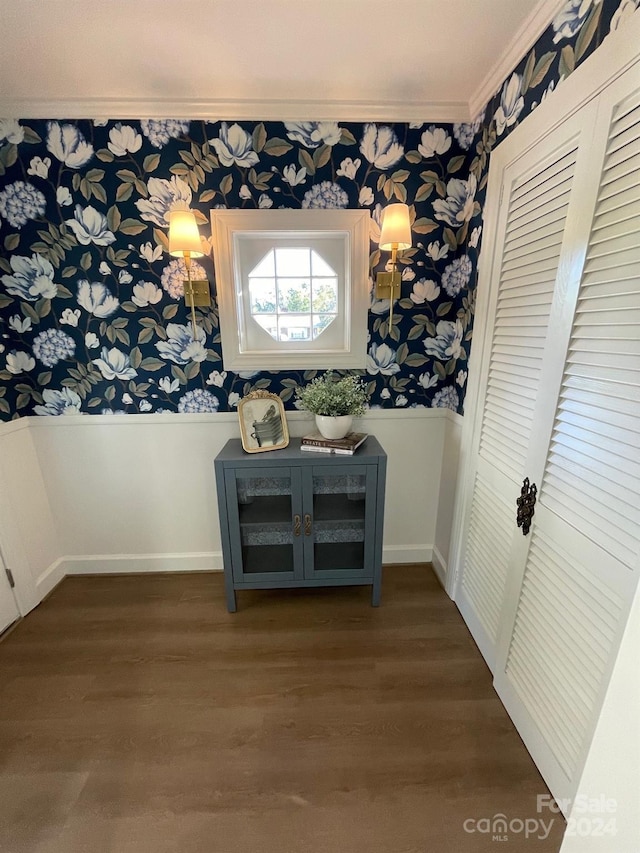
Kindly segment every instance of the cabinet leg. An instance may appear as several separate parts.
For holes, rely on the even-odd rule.
[[[226,600],[228,612],[233,613],[237,611],[236,595],[233,583],[233,579],[225,570],[225,588]]]
[[[372,587],[372,592],[371,605],[377,608],[380,604],[381,598],[381,578],[379,574],[374,580]]]

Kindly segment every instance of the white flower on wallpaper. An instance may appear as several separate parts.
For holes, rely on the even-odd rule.
[[[360,167],[362,162],[360,158],[358,158],[354,161],[351,157],[343,159],[336,172],[337,176],[341,176],[351,180],[355,180],[356,173]]]
[[[640,6],[640,0],[621,0],[620,4],[614,13],[611,20],[610,27],[610,31],[612,32],[620,28]]]
[[[134,304],[141,308],[158,303],[162,297],[162,291],[155,283],[147,281],[142,281],[134,285],[131,300]]]
[[[44,404],[35,406],[34,410],[37,415],[44,416],[50,416],[73,415],[82,413],[81,408],[82,402],[80,396],[74,391],[68,388],[64,388],[61,390],[45,389],[42,393]]]
[[[586,19],[593,5],[598,5],[602,0],[567,0],[563,6],[553,19],[552,26],[555,34],[553,40],[555,44],[564,39],[573,38],[577,33]]]
[[[30,302],[43,298],[52,299],[57,295],[57,284],[53,281],[54,275],[54,269],[50,261],[41,255],[34,253],[31,258],[15,255],[11,255],[10,264],[13,274],[2,275],[1,279],[8,293]]]
[[[69,325],[73,327],[77,327],[82,312],[78,309],[65,308],[60,317],[60,324],[64,324]]]
[[[307,173],[307,169],[304,167],[300,167],[297,171],[295,164],[290,164],[282,169],[282,175],[283,181],[293,187],[301,184],[306,181]],[[246,197],[250,198],[251,196],[249,189],[245,184],[248,194]]]
[[[364,157],[377,168],[384,171],[390,169],[400,161],[404,154],[404,150],[392,128],[371,123],[366,123],[360,145],[360,150]]]
[[[148,198],[139,199],[135,204],[143,220],[149,221],[161,227],[169,228],[169,214],[172,210],[187,209],[191,207],[192,199],[192,189],[175,174],[170,180],[152,177],[147,181]]]
[[[151,264],[157,261],[162,257],[163,251],[162,246],[158,244],[154,246],[149,241],[140,246],[139,251],[139,256],[150,264]]]
[[[85,245],[93,244],[99,246],[107,246],[114,242],[116,238],[113,232],[109,230],[106,216],[90,205],[84,208],[79,204],[75,205],[74,219],[65,222],[71,228],[80,244]]]
[[[66,206],[70,206],[73,202],[71,194],[68,188],[63,186],[59,186],[56,192],[56,201],[61,207]]]
[[[447,408],[455,412],[458,410],[460,402],[458,393],[453,386],[448,386],[435,393],[431,404],[432,408]]]
[[[165,359],[180,365],[186,364],[191,361],[198,362],[203,362],[207,357],[206,340],[206,335],[202,327],[197,327],[196,341],[193,337],[193,331],[191,325],[185,325],[170,323],[166,326],[167,340],[157,342],[155,346],[160,356]]]
[[[421,374],[418,378],[418,383],[425,391],[434,387],[438,384],[440,380],[437,374],[431,375],[428,371]]]
[[[452,142],[451,136],[442,128],[431,125],[428,129],[423,132],[420,143],[418,146],[418,151],[424,158],[429,159],[436,155],[441,155],[450,149]]]
[[[448,296],[453,297],[457,296],[463,288],[467,287],[469,282],[473,267],[469,256],[465,254],[455,260],[445,268],[441,278],[441,284]]]
[[[190,122],[186,120],[166,119],[141,119],[141,128],[142,132],[153,146],[160,149],[167,145],[171,139],[177,138],[188,133]]]
[[[476,226],[472,231],[468,241],[468,245],[473,248],[476,248],[478,245],[482,231],[482,226]]]
[[[54,328],[41,331],[34,339],[32,347],[33,355],[47,367],[53,367],[60,361],[68,358],[72,358],[75,353],[75,341],[68,335],[64,332]]]
[[[131,366],[130,357],[115,346],[110,349],[103,345],[101,352],[101,357],[91,361],[100,371],[103,377],[110,381],[116,379],[129,380],[137,376],[137,371]]]
[[[521,75],[514,73],[504,85],[502,90],[500,105],[496,111],[494,117],[498,136],[502,135],[506,128],[510,127],[516,123],[524,107],[524,99],[521,94],[522,80]]]
[[[77,303],[88,312],[98,318],[104,319],[112,315],[118,310],[119,304],[119,300],[113,295],[105,284],[98,282],[91,283],[87,280],[80,280],[77,284]]]
[[[446,320],[439,321],[436,327],[436,338],[427,338],[424,342],[424,347],[427,354],[436,358],[442,361],[447,361],[452,358],[457,359],[460,355],[462,351],[462,347],[463,329],[462,324],[459,319],[454,322]]]
[[[184,281],[188,279],[187,269],[183,258],[177,258],[170,261],[164,268],[161,275],[161,283],[164,290],[175,300],[180,300],[184,295]],[[193,280],[202,280],[208,277],[202,265],[192,261],[191,268],[191,276]]]
[[[427,248],[427,254],[434,262],[445,258],[449,252],[449,245],[445,242],[441,245],[439,241],[431,241]]]
[[[28,331],[32,328],[32,321],[30,317],[22,317],[16,314],[10,317],[8,321],[8,327],[20,334],[22,334]]]
[[[362,187],[359,194],[358,203],[359,205],[364,207],[373,205],[374,200],[374,195],[372,189],[369,187]]]
[[[11,373],[15,375],[33,370],[36,363],[28,352],[12,350],[6,357],[6,369]]]
[[[400,371],[400,366],[396,361],[396,351],[385,343],[379,344],[373,343],[369,348],[366,363],[366,369],[367,373],[374,375],[379,373],[385,375],[392,375]]]
[[[142,137],[131,125],[123,125],[119,122],[109,131],[109,141],[107,144],[108,149],[116,156],[122,156],[139,151],[142,146]]]
[[[307,122],[284,122],[288,138],[293,141],[297,142],[308,148],[317,148],[323,143],[331,147],[337,145],[341,138],[341,130],[337,122],[332,122],[328,121],[318,122],[309,121]]]
[[[158,382],[158,387],[167,394],[172,394],[179,390],[180,384],[178,380],[166,376],[161,378]]]
[[[206,381],[206,385],[213,385],[217,387],[223,387],[225,381],[227,377],[227,371],[219,371],[215,370],[210,373]]]
[[[61,124],[56,121],[50,121],[47,126],[48,131],[46,144],[48,151],[66,166],[72,169],[78,169],[86,165],[92,158],[94,154],[93,146],[87,142],[81,132],[72,124]]]
[[[6,140],[9,144],[19,145],[24,139],[24,129],[16,119],[4,118],[6,119],[0,119],[0,142]]]
[[[305,193],[301,207],[307,209],[323,209],[346,208],[349,201],[347,193],[341,188],[339,184],[329,181],[324,181],[315,185]]]
[[[440,292],[440,288],[434,281],[423,278],[413,284],[413,289],[410,298],[413,303],[418,305],[438,299]]]
[[[20,180],[8,185],[0,194],[0,217],[4,218],[11,226],[20,229],[29,221],[43,216],[46,208],[46,200],[44,194],[30,183]]]
[[[449,180],[446,187],[447,199],[438,199],[433,202],[434,215],[436,219],[446,222],[450,226],[457,228],[469,221],[473,214],[475,197],[477,186],[477,179],[472,173],[467,181],[455,178]]]
[[[259,161],[259,156],[253,149],[253,143],[251,134],[241,128],[239,124],[235,123],[229,127],[228,122],[222,122],[220,127],[219,138],[211,140],[222,165],[229,167],[235,164],[241,167],[254,167]]]
[[[27,170],[27,174],[47,179],[51,163],[51,158],[47,157],[43,158],[39,157],[33,157]]]
[[[471,123],[467,122],[458,123],[454,123],[453,128],[453,134],[461,148],[466,151],[470,149],[473,140],[481,125],[481,118],[480,118]]]
[[[219,408],[219,400],[211,392],[201,389],[197,389],[189,391],[181,397],[178,403],[178,411],[182,413],[208,413],[217,412]]]

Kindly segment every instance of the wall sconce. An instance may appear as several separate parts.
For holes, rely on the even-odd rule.
[[[384,209],[379,246],[380,250],[391,250],[391,272],[378,273],[376,280],[376,298],[390,300],[389,331],[391,331],[393,320],[393,301],[401,296],[401,274],[397,268],[397,252],[410,248],[412,244],[409,208],[405,203],[393,203]]]
[[[191,280],[191,258],[202,257],[204,254],[194,213],[190,210],[174,210],[169,213],[169,252],[171,256],[184,258],[188,279],[184,284],[185,302],[191,309],[193,333],[193,339],[195,342],[197,332],[195,306],[207,306],[211,304],[208,280]]]

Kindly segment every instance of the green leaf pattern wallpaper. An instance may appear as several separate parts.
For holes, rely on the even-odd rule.
[[[202,237],[210,243],[209,213],[212,208],[365,208],[371,212],[369,339],[366,370],[361,372],[371,395],[371,406],[398,409],[417,406],[444,407],[462,413],[472,329],[484,198],[490,151],[639,6],[640,0],[569,0],[475,122],[457,124],[152,120],[0,120],[0,419],[32,415],[233,411],[241,397],[258,387],[279,394],[287,408],[295,408],[295,389],[321,371],[227,373],[223,369],[211,252],[194,264],[193,275],[209,279],[214,296],[211,308],[197,310],[199,327],[195,340],[182,294],[185,263],[168,255],[168,214],[175,206],[195,209]],[[373,280],[389,258],[378,250],[380,219],[386,203],[405,201],[411,209],[413,246],[401,255],[402,294],[388,328],[388,303],[373,298]]]

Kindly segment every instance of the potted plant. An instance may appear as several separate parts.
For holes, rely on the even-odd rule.
[[[338,439],[344,437],[351,429],[353,417],[361,416],[365,412],[368,400],[368,394],[364,382],[355,375],[350,374],[336,379],[330,371],[316,378],[304,387],[299,387],[296,392],[296,398],[301,408],[314,414],[318,430],[326,439]]]

